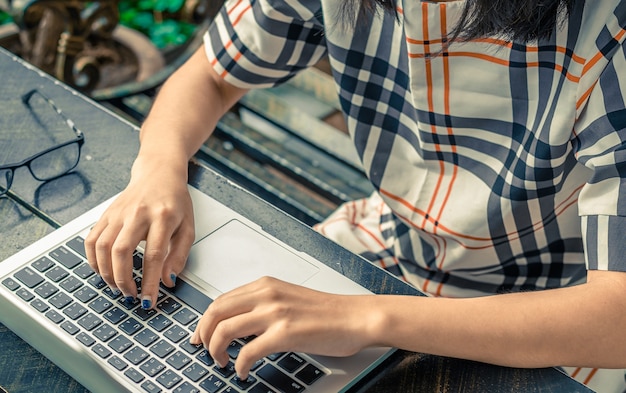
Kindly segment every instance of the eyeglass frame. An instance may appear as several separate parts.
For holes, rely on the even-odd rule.
[[[14,174],[16,169],[26,166],[33,177],[39,181],[49,181],[65,175],[74,169],[80,161],[82,147],[85,141],[83,132],[75,126],[74,122],[65,115],[57,106],[52,99],[51,99],[37,89],[33,89],[21,96],[22,102],[32,111],[30,100],[33,95],[39,94],[64,121],[67,125],[75,133],[76,138],[56,145],[48,148],[29,157],[17,163],[0,165],[0,170],[11,170],[11,177],[7,183],[6,189],[0,188],[0,196],[5,195],[9,190],[13,182]],[[42,179],[35,175],[31,167],[31,163],[35,160],[55,150],[71,145],[74,143],[78,143],[78,157],[75,164],[71,167],[59,174],[48,178]]]

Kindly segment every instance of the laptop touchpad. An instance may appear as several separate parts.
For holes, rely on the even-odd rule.
[[[270,276],[297,284],[302,284],[317,272],[318,268],[304,259],[263,234],[236,220],[232,220],[195,244],[191,250],[185,270],[185,274],[189,274],[209,284],[222,293],[226,292],[264,276]]]

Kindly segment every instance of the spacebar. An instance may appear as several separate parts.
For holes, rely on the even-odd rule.
[[[179,278],[177,278],[175,287],[169,288],[161,284],[162,289],[172,294],[189,306],[201,314],[205,312],[208,306],[212,303],[212,299],[207,296],[188,283]]]

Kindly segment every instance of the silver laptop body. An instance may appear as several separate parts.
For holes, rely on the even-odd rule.
[[[208,304],[220,294],[263,276],[270,276],[326,292],[346,294],[366,294],[370,292],[314,258],[296,250],[266,233],[258,225],[194,188],[189,187],[194,206],[196,237],[185,270],[180,274],[174,291],[162,287],[155,312],[147,313],[137,304],[128,304],[114,294],[88,267],[81,244],[90,229],[114,198],[110,199],[0,263],[0,321],[73,377],[92,392],[225,392],[240,391],[263,392],[337,392],[347,390],[393,352],[392,348],[371,348],[347,358],[316,356],[300,353],[273,354],[255,364],[249,382],[236,379],[232,365],[240,347],[253,337],[233,341],[229,350],[232,360],[229,366],[219,369],[204,349],[192,346],[187,342],[198,319]],[[136,281],[140,287],[142,246],[137,251]]]

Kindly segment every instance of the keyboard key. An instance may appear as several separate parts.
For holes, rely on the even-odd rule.
[[[98,343],[92,347],[92,351],[102,358],[105,359],[111,355],[111,351],[109,350],[101,344],[99,343]]]
[[[49,253],[51,257],[63,265],[68,269],[72,269],[80,264],[84,260],[71,252],[67,248],[60,246],[54,250]]]
[[[80,278],[85,280],[95,274],[95,273],[88,263],[83,263],[74,269],[74,274],[75,274]]]
[[[97,327],[92,333],[93,335],[99,339],[104,342],[106,342],[116,335],[117,331],[112,327],[105,323]]]
[[[83,303],[86,303],[92,300],[98,296],[98,294],[96,291],[89,287],[84,286],[75,292],[74,295],[77,299]]]
[[[186,366],[190,361],[191,363],[191,358],[184,354],[183,352],[177,351],[169,357],[167,358],[166,362],[176,369],[179,370]]]
[[[172,388],[179,383],[182,379],[183,378],[178,375],[171,370],[167,370],[163,373],[156,379],[159,384],[168,389]]]
[[[150,346],[150,351],[152,352],[161,358],[163,358],[171,353],[175,348],[168,342],[164,340],[161,340],[155,344],[151,347]]]
[[[137,346],[136,346],[124,354],[124,358],[134,365],[138,365],[139,364],[149,357],[149,354],[141,348]]]
[[[62,288],[68,292],[71,293],[75,291],[82,286],[83,286],[83,284],[77,277],[73,276],[69,276],[59,284],[61,288]]]
[[[103,291],[103,295],[104,294],[109,298],[113,300],[120,298],[122,295],[121,291],[112,291],[110,287],[106,287]]]
[[[145,378],[140,372],[133,368],[130,368],[124,372],[125,377],[126,376],[131,380],[136,383],[140,382]]]
[[[44,278],[41,276],[34,270],[29,267],[24,267],[24,268],[15,273],[14,276],[16,279],[29,288],[33,288],[37,286],[43,282]]]
[[[123,361],[123,360],[116,356],[112,356],[107,362],[120,371],[124,370],[127,366],[127,363]]]
[[[236,341],[231,341],[231,342],[227,348],[227,352],[232,359],[236,359],[243,345],[240,343]]]
[[[133,335],[143,327],[143,325],[134,319],[133,318],[129,318],[120,324],[119,327],[122,331],[129,335]]]
[[[42,256],[42,257],[32,263],[31,266],[33,267],[40,272],[44,272],[56,264],[52,261],[52,260],[45,256]]]
[[[185,329],[180,326],[176,325],[175,325],[170,328],[164,333],[164,336],[172,341],[172,342],[177,343],[186,338],[189,334]]]
[[[133,312],[133,314],[143,321],[146,321],[157,313],[156,310],[152,309],[146,310],[142,308],[136,308]]]
[[[221,380],[216,376],[212,374],[210,374],[208,378],[204,379],[200,384],[201,387],[205,390],[210,393],[215,393],[222,389],[226,384],[225,382]]]
[[[188,378],[194,382],[196,382],[206,375],[208,372],[208,370],[200,365],[200,364],[194,362],[189,366],[183,370],[183,375],[184,375]]]
[[[88,310],[77,303],[74,303],[69,306],[63,310],[63,313],[70,318],[70,319],[75,320],[86,314]]]
[[[131,301],[129,301],[125,298],[123,297],[118,300],[118,304],[119,304],[124,308],[127,310],[131,310],[138,306],[140,304],[140,300],[136,298],[135,298]]]
[[[182,307],[181,303],[178,302],[172,298],[168,297],[162,301],[162,302],[157,305],[157,308],[164,312],[164,313],[169,315],[172,314],[178,310]]]
[[[64,308],[73,302],[72,298],[68,295],[63,292],[59,292],[48,300],[49,303],[58,309],[62,309]]]
[[[325,375],[325,373],[314,365],[312,364],[307,364],[304,368],[294,375],[298,378],[298,379],[309,385],[310,385],[316,381],[321,377]]]
[[[104,297],[100,296],[87,305],[94,311],[99,314],[100,314],[111,308],[113,304],[112,304],[110,300]]]
[[[46,299],[57,292],[58,292],[59,289],[51,283],[49,282],[45,282],[39,286],[35,289],[35,293],[42,297],[42,298]]]
[[[124,312],[124,311],[117,307],[113,307],[115,308],[110,309],[106,312],[103,315],[104,318],[113,324],[117,324],[123,320],[127,317],[128,317],[128,314]],[[127,333],[130,334],[134,334],[132,333]]]
[[[306,363],[304,359],[298,355],[294,353],[290,353],[284,357],[277,363],[281,368],[290,373],[294,372],[304,365]]]
[[[208,366],[210,366],[214,364],[214,360],[211,356],[206,349],[204,349],[195,357],[203,363]]]
[[[84,245],[84,240],[81,236],[77,236],[66,243],[67,246],[74,251],[79,254],[85,259],[87,258]]]
[[[183,302],[202,315],[213,300],[183,280],[178,278],[175,287],[169,288],[162,285],[161,288],[167,292],[176,296],[178,300]]]
[[[172,321],[163,314],[158,314],[148,322],[148,326],[149,325],[159,332],[160,332],[164,330],[173,323],[172,322]]]
[[[94,275],[88,279],[88,283],[94,287],[96,289],[101,289],[107,286],[106,282],[102,279],[102,277],[96,274]]]
[[[65,319],[63,316],[53,309],[51,309],[45,314],[48,319],[57,324],[61,322]]]
[[[80,326],[89,331],[93,330],[95,327],[99,326],[102,322],[102,320],[94,314],[90,313],[89,313],[83,317],[77,322]]]
[[[231,377],[235,372],[234,362],[229,361],[227,365],[221,368],[216,365],[212,369],[217,372],[220,375],[225,378]]]
[[[40,299],[34,299],[31,303],[32,306],[38,311],[42,313],[48,310],[49,308],[49,306],[44,302]]]
[[[265,356],[269,359],[273,361],[277,360],[285,354],[285,352],[279,352],[277,353],[273,353],[269,355]]]
[[[108,346],[112,349],[118,353],[122,353],[128,349],[133,346],[133,343],[127,338],[121,335],[118,335],[112,339],[109,343]]]
[[[60,325],[63,330],[64,330],[71,335],[73,335],[80,331],[80,329],[75,325],[69,321],[65,321]]]
[[[133,268],[136,270],[140,270],[142,269],[143,259],[143,254],[142,254],[138,252],[133,255]]]
[[[66,270],[59,266],[54,266],[54,267],[47,271],[45,275],[51,280],[55,282],[58,282],[64,279],[69,276],[69,274]]]
[[[143,382],[141,386],[146,392],[153,393],[159,393],[163,390],[160,388],[155,384],[151,381],[147,380],[148,381]]]
[[[192,322],[193,321],[197,318],[197,316],[194,311],[191,310],[187,308],[183,308],[175,314],[173,315],[173,319],[177,321],[181,324],[185,326]]]
[[[15,293],[21,298],[25,301],[28,302],[35,298],[35,295],[30,292],[24,288],[19,288]]]
[[[253,386],[249,391],[249,393],[275,393],[275,391],[263,383],[261,382],[260,382]]]
[[[161,362],[154,358],[149,358],[141,367],[140,365],[140,370],[147,374],[148,376],[153,377],[165,369],[165,365],[161,363]]]
[[[199,390],[187,382],[184,382],[183,384],[179,386],[174,390],[173,389],[173,393],[200,393],[200,390]]]
[[[276,387],[280,391],[286,393],[298,393],[304,391],[304,386],[295,380],[279,370],[271,364],[267,364],[257,371],[257,376],[269,383],[270,385]]]
[[[17,281],[10,277],[9,277],[2,281],[3,285],[9,289],[9,290],[14,291],[20,287],[20,285]]]
[[[188,339],[185,339],[179,346],[180,348],[184,350],[188,353],[193,355],[199,351],[203,348],[202,344],[195,345],[190,343]]]
[[[231,381],[236,387],[242,390],[246,390],[252,386],[257,380],[256,378],[251,375],[247,375],[249,376],[244,380],[240,379],[238,376],[232,377]]]
[[[149,328],[145,328],[139,333],[134,337],[135,340],[145,347],[149,346],[159,339],[159,336]]]
[[[76,335],[76,339],[84,345],[88,347],[92,345],[96,342],[93,338],[86,333],[84,332],[80,332],[80,333]]]

